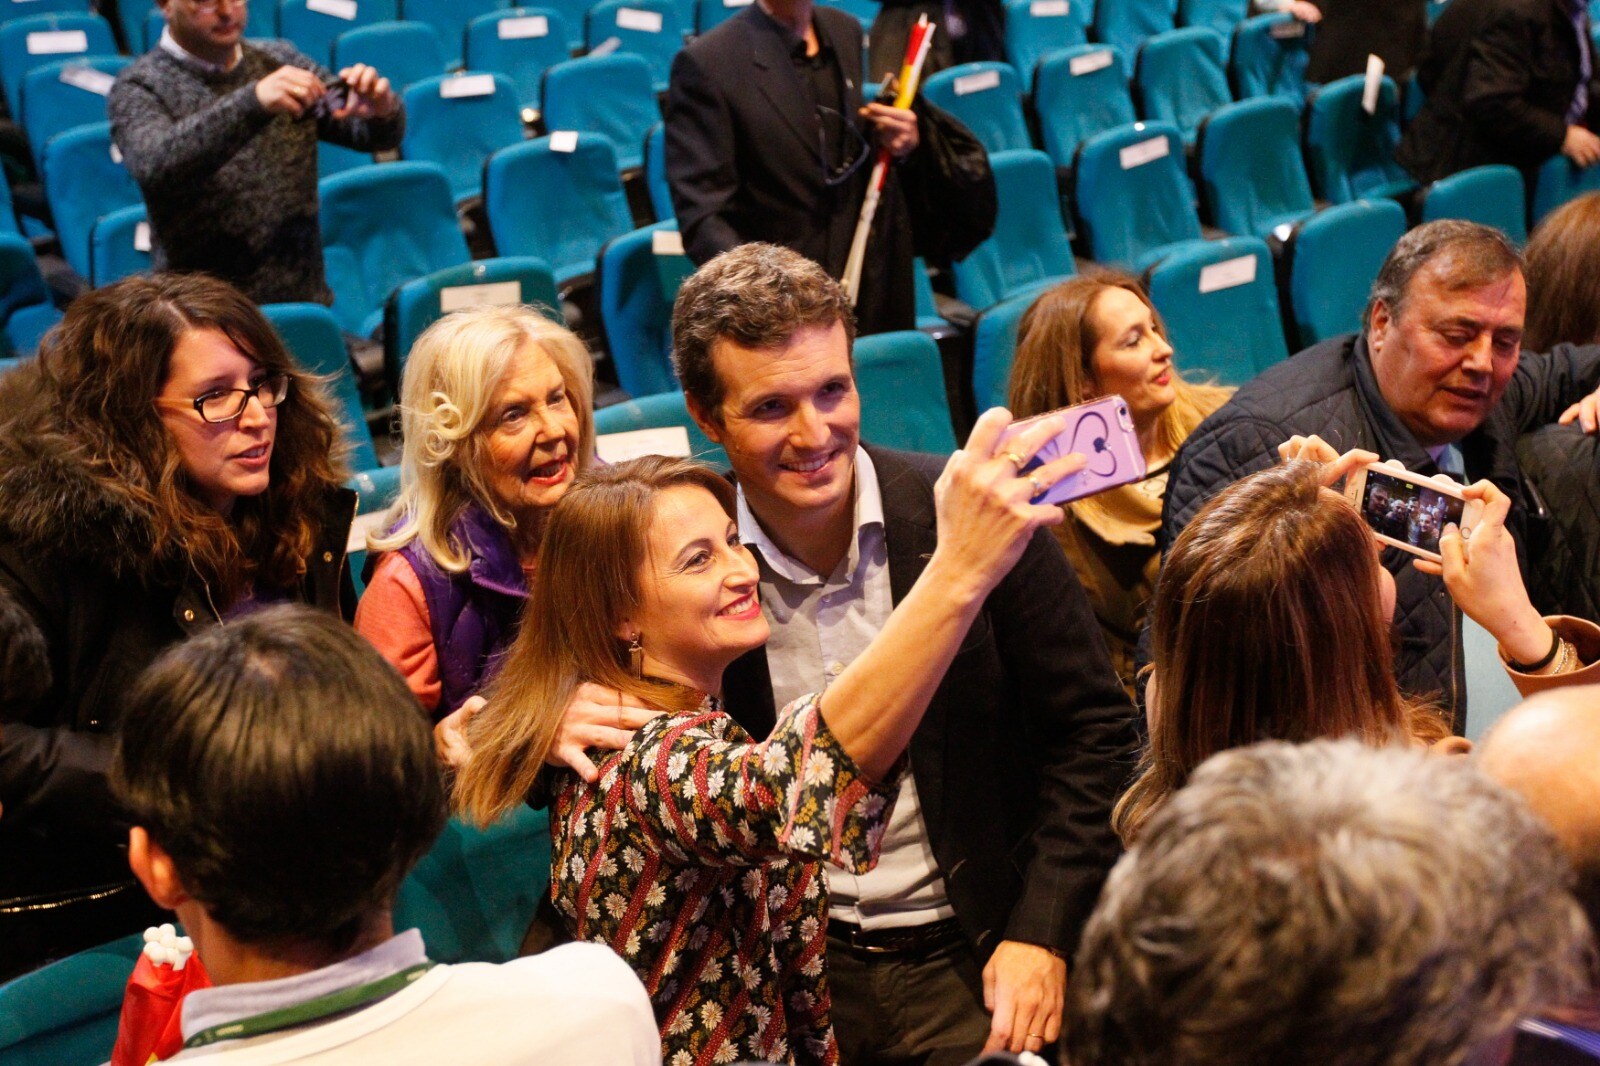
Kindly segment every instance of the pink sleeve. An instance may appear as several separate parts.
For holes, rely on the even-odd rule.
[[[358,604],[354,625],[401,674],[424,708],[431,714],[435,712],[441,696],[437,657],[426,600],[420,582],[408,561],[396,551],[382,556]]]

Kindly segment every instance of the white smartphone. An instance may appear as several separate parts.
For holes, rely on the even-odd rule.
[[[1462,494],[1463,486],[1445,475],[1426,476],[1408,471],[1396,460],[1375,462],[1355,470],[1346,477],[1344,495],[1359,511],[1380,542],[1436,562],[1440,561],[1439,540],[1445,526],[1453,522],[1467,538],[1483,512],[1482,500],[1466,500]]]
[[[1080,453],[1088,460],[1084,469],[1061,480],[1034,498],[1032,502],[1059,505],[1142,479],[1148,470],[1126,402],[1119,395],[1111,395],[1012,423],[1003,434],[1002,444],[1038,420],[1058,415],[1066,417],[1066,424],[1062,431],[1042,446],[1021,472],[1024,476],[1037,467],[1071,453]]]

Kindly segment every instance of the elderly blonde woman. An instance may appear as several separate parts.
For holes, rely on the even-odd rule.
[[[585,347],[572,333],[526,306],[504,306],[463,310],[439,320],[418,339],[409,356],[402,386],[402,487],[389,530],[368,540],[377,561],[356,615],[356,626],[405,677],[411,689],[437,720],[450,713],[482,686],[516,631],[548,513],[593,456],[591,362]]]

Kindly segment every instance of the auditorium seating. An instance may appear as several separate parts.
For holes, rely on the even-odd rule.
[[[511,82],[502,75],[482,73],[462,73],[425,79],[408,87],[403,94],[407,122],[399,153],[405,159],[434,163],[446,173],[454,199],[459,202],[481,195],[484,164],[495,151],[521,142],[525,136],[517,97]]]
[[[1165,123],[1141,123],[1098,134],[1080,145],[1075,168],[1075,210],[1092,259],[1139,270],[1180,242],[1201,239],[1201,229],[1192,198],[1192,190],[1183,168],[1183,145],[1177,128]]]
[[[1052,53],[1086,44],[1088,23],[1093,7],[1093,0],[1009,0],[1005,7],[1005,48],[1007,59],[1020,76],[1023,85],[1031,89],[1040,62]]]
[[[106,55],[76,58],[32,68],[22,79],[19,116],[28,137],[36,167],[41,167],[46,145],[53,136],[79,126],[108,122],[107,96],[117,74],[131,62],[126,56]]]
[[[146,208],[142,202],[104,214],[93,225],[90,236],[90,283],[97,288],[131,275],[150,272],[152,263],[151,238]]]
[[[1328,83],[1313,93],[1308,102],[1305,129],[1307,165],[1314,189],[1320,197],[1336,204],[1364,198],[1405,196],[1415,189],[1415,182],[1393,157],[1400,138],[1397,90],[1393,79],[1383,77],[1373,115],[1363,109],[1364,76],[1353,75]]]
[[[1566,202],[1588,192],[1600,191],[1600,165],[1581,169],[1565,157],[1558,154],[1542,165],[1536,173],[1532,198],[1532,221],[1535,226],[1549,213]]]
[[[109,121],[80,127],[52,137],[45,153],[42,179],[53,220],[53,227],[61,242],[62,255],[73,270],[86,279],[93,275],[90,263],[91,234],[97,219],[115,210],[140,203],[142,196],[112,142]]]
[[[23,237],[14,233],[0,233],[0,359],[34,355],[44,333],[60,319],[60,313],[52,303],[31,246]]]
[[[398,0],[281,0],[278,6],[278,33],[306,55],[323,64],[330,60],[334,40],[343,33],[364,26],[397,20],[399,16]]]
[[[1470,168],[1433,183],[1425,192],[1421,208],[1421,222],[1447,218],[1465,219],[1497,227],[1520,246],[1527,242],[1524,181],[1519,170],[1506,164]]]
[[[1181,26],[1209,28],[1227,38],[1232,32],[1235,26],[1248,16],[1250,5],[1249,0],[1179,0],[1178,13],[1178,22]]]
[[[1075,272],[1074,259],[1058,205],[1054,169],[1046,154],[1033,150],[1000,152],[990,157],[1000,206],[994,233],[965,259],[953,265],[956,292],[961,300],[979,310],[1025,291],[1032,291]]]
[[[630,53],[615,53],[603,56],[588,56],[558,63],[545,72],[541,97],[544,127],[549,131],[568,130],[602,135],[610,140],[620,170],[631,170],[643,165],[644,144],[650,130],[662,121],[648,63],[641,57]]]
[[[510,80],[526,122],[539,107],[542,77],[547,69],[570,58],[569,37],[572,32],[565,17],[553,8],[538,7],[497,11],[478,16],[467,26],[465,42],[465,64],[468,70],[500,73]]]
[[[1084,45],[1052,53],[1040,62],[1036,78],[1035,104],[1042,146],[1059,169],[1070,171],[1081,143],[1095,135],[1136,121],[1126,72],[1114,50],[1101,45]]]
[[[9,1066],[90,1066],[106,1061],[115,1042],[124,989],[145,941],[137,934],[76,954],[0,986],[0,1058]]]
[[[1328,208],[1306,219],[1293,230],[1285,246],[1289,278],[1287,286],[1296,347],[1309,346],[1327,338],[1359,329],[1371,286],[1385,257],[1406,230],[1406,214],[1397,202],[1385,199],[1357,201]]]
[[[938,345],[929,335],[918,330],[878,334],[857,339],[853,352],[856,385],[861,401],[861,439],[884,447],[946,455],[959,447],[952,428],[952,420],[944,384]]]
[[[564,320],[553,273],[547,264],[538,258],[514,256],[477,260],[448,267],[406,281],[392,292],[385,308],[384,346],[389,378],[396,385],[403,380],[405,361],[417,337],[431,324],[452,310],[476,305],[518,302],[539,307],[552,321]]]
[[[1280,12],[1256,16],[1240,23],[1233,32],[1229,64],[1230,77],[1237,99],[1275,95],[1287,97],[1298,107],[1304,100],[1308,91],[1305,74],[1309,61],[1309,44],[1313,30],[1289,14]]]
[[[1227,385],[1239,385],[1289,356],[1282,329],[1272,256],[1265,242],[1254,236],[1237,236],[1209,242],[1192,242],[1165,256],[1146,276],[1150,296],[1166,324],[1168,337],[1186,372]]]
[[[595,430],[597,435],[676,427],[682,427],[687,433],[691,457],[724,470],[729,464],[724,449],[709,440],[691,418],[682,392],[672,391],[644,396],[602,408],[595,412]]]
[[[644,162],[647,190],[654,216],[658,221],[675,218],[675,209],[671,200],[670,187],[666,174],[665,157],[665,124],[658,123],[650,129],[645,141]]]
[[[345,32],[334,41],[332,58],[334,69],[343,69],[358,63],[371,66],[389,79],[396,92],[401,92],[410,84],[444,73],[446,66],[446,54],[438,36],[430,26],[415,22],[386,22]]]
[[[1151,37],[1140,46],[1135,59],[1135,74],[1132,84],[1134,98],[1143,119],[1170,123],[1179,129],[1187,146],[1193,144],[1198,126],[1208,113],[1231,102],[1225,67],[1226,42],[1221,35],[1207,28],[1194,27],[1174,30]]]
[[[12,19],[0,25],[0,85],[13,115],[21,115],[21,90],[23,78],[33,69],[71,59],[117,55],[117,49],[109,23],[92,12],[31,15]]]
[[[591,52],[601,48],[639,55],[649,64],[654,89],[658,92],[666,92],[672,59],[683,43],[683,27],[676,5],[669,0],[600,0],[588,10],[585,27],[585,42]]]
[[[755,0],[695,0],[695,20],[694,25],[696,34],[703,34],[714,28],[722,22],[740,13],[743,9],[752,5]]]
[[[375,162],[373,156],[326,141],[319,141],[317,146],[318,156],[318,177],[324,178],[359,167],[369,165]]]
[[[955,116],[975,135],[989,153],[1033,148],[1022,108],[1021,90],[1015,70],[1006,62],[964,63],[938,72],[925,79],[922,91],[927,100]]]
[[[1114,46],[1124,61],[1125,73],[1132,75],[1132,62],[1141,42],[1145,39],[1175,28],[1177,0],[1097,0],[1094,15],[1094,40]]]
[[[1199,188],[1212,223],[1229,233],[1259,236],[1278,235],[1314,211],[1314,202],[1298,142],[1299,110],[1285,98],[1270,96],[1241,101],[1218,109],[1201,124],[1198,142]]]
[[[465,31],[473,18],[496,11],[504,5],[497,0],[402,0],[401,15],[406,20],[425,24],[433,30],[443,52],[445,65],[458,66],[461,61]]]
[[[684,253],[675,221],[668,220],[635,230],[606,242],[599,252],[596,274],[596,296],[603,333],[622,387],[635,397],[674,390],[678,386],[670,365],[672,307],[680,282],[694,270]]]
[[[334,294],[333,312],[344,332],[370,338],[382,321],[384,305],[393,290],[408,280],[470,260],[466,242],[457,222],[448,180],[441,169],[426,162],[396,162],[347,172],[321,181],[321,225],[327,281]]]
[[[60,14],[87,13],[91,11],[89,0],[3,0],[0,4],[0,23],[8,22],[14,19],[43,14]]]
[[[617,168],[616,155],[608,139],[595,134],[569,134],[542,137],[496,153],[485,171],[485,202],[491,231],[499,255],[537,256],[550,264],[559,285],[566,286],[592,274],[599,250],[605,242],[634,228]],[[532,188],[542,191],[538,197],[527,195]]]
[[[1037,292],[1029,292],[1003,301],[984,310],[974,322],[972,388],[977,411],[1007,404],[1009,381],[1021,318],[1037,296]]]

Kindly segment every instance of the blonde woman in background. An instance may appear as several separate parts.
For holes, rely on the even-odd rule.
[[[1132,696],[1136,646],[1161,560],[1156,544],[1171,459],[1188,435],[1231,396],[1231,389],[1189,383],[1177,372],[1163,322],[1137,279],[1121,272],[1102,270],[1069,279],[1043,293],[1022,317],[1010,382],[1009,405],[1018,420],[1116,393],[1127,402],[1149,471],[1144,479],[1064,506],[1066,521],[1053,529],[1092,603],[1120,678]]]
[[[435,721],[451,713],[483,685],[517,630],[548,513],[593,458],[592,366],[585,346],[569,331],[526,306],[496,306],[461,311],[442,318],[419,337],[406,363],[400,406],[404,442],[401,491],[388,530],[368,540],[377,560],[356,615],[356,626],[398,670]]]

